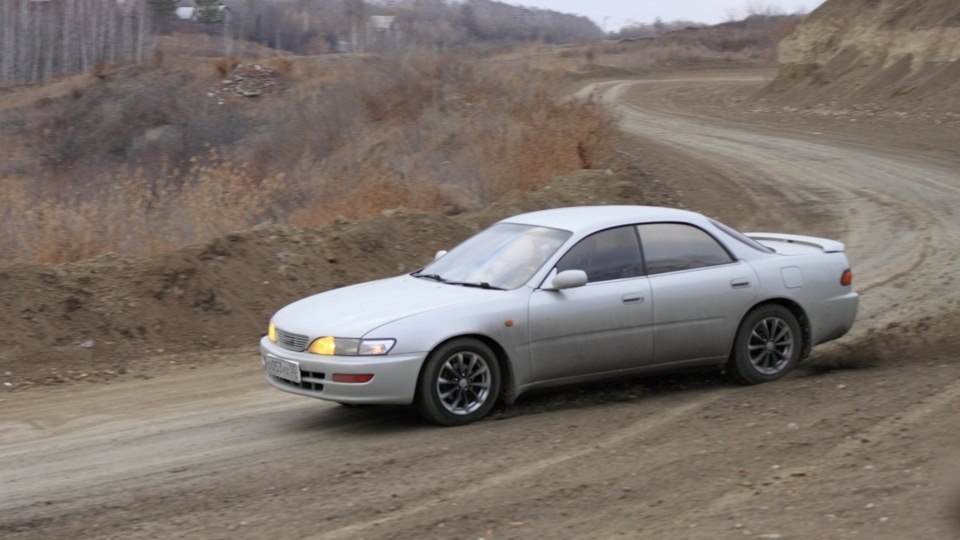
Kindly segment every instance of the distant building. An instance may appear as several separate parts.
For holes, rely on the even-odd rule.
[[[400,31],[395,16],[371,16],[368,21],[367,28],[367,39],[369,48],[377,50],[382,50],[395,47],[400,39]]]
[[[195,15],[196,9],[195,7],[176,7],[176,14],[180,20],[193,20]]]

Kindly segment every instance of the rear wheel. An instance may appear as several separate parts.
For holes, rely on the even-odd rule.
[[[749,312],[742,322],[737,334],[732,355],[727,365],[736,379],[745,384],[757,384],[778,379],[790,372],[798,363],[802,347],[802,336],[798,321],[791,311],[780,305],[768,304],[759,307]]]
[[[433,422],[446,426],[463,425],[476,421],[483,417],[492,409],[498,396],[501,382],[500,370],[495,355],[487,345],[475,339],[464,338],[451,341],[440,346],[429,355],[418,383],[417,406],[422,415]]]

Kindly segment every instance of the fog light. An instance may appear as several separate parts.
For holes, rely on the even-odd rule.
[[[332,378],[333,382],[346,383],[366,383],[372,380],[374,376],[373,374],[334,374]]]

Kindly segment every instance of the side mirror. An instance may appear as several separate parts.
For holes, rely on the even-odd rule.
[[[439,259],[447,254],[449,252],[446,250],[439,250],[441,251],[437,251],[435,255],[435,260]]]
[[[579,270],[566,270],[556,275],[551,282],[552,288],[556,290],[560,290],[584,286],[588,282],[588,278],[586,272]]]

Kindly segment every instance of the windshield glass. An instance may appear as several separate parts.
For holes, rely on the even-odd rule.
[[[440,281],[470,285],[483,285],[492,288],[513,289],[525,284],[544,263],[571,235],[569,231],[519,224],[499,223],[463,242],[443,257],[431,263],[412,275],[432,278]]]

